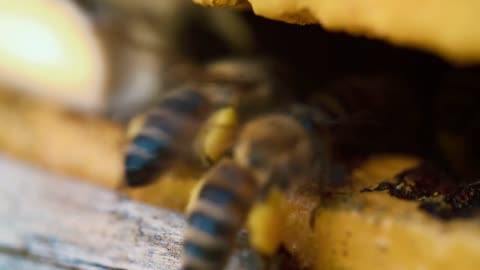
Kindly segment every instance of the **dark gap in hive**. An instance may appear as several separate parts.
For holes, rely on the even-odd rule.
[[[475,105],[480,103],[480,67],[454,67],[434,55],[418,50],[394,46],[383,41],[337,33],[327,32],[319,26],[301,26],[268,20],[249,14],[245,14],[254,31],[257,45],[256,54],[269,57],[288,67],[291,77],[287,88],[296,94],[296,100],[302,102],[312,102],[312,92],[333,93],[353,115],[350,119],[333,128],[335,151],[335,159],[343,163],[357,164],[368,155],[375,153],[398,153],[413,154],[435,163],[457,179],[467,181],[480,175],[479,165],[480,144],[476,138],[480,137],[480,112]]]

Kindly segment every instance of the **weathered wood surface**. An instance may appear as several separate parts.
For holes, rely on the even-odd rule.
[[[182,232],[184,222],[181,215],[169,211],[151,207],[122,198],[113,192],[94,187],[80,181],[71,181],[35,168],[24,165],[0,156],[0,269],[96,269],[130,269],[134,270],[157,269],[178,269],[180,264]]]

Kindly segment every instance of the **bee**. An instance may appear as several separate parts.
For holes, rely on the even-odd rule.
[[[231,59],[211,63],[205,67],[205,72],[194,81],[186,83],[187,87],[180,87],[163,96],[155,107],[144,115],[137,132],[133,132],[132,139],[127,148],[124,160],[124,186],[135,187],[149,184],[153,180],[175,161],[179,160],[186,161],[192,164],[205,164],[209,166],[219,159],[230,146],[238,122],[237,115],[237,110],[248,111],[253,104],[262,109],[273,94],[268,72],[256,72],[262,69],[257,66],[259,62],[251,60]]]
[[[126,151],[124,162],[124,181],[127,186],[134,187],[146,185],[179,160],[205,164],[207,168],[197,194],[198,200],[192,200],[188,212],[188,221],[190,225],[185,233],[185,269],[207,266],[211,269],[222,268],[229,256],[236,234],[245,224],[246,217],[255,212],[254,216],[276,216],[279,196],[292,178],[301,179],[313,169],[311,139],[305,127],[291,115],[271,113],[273,107],[282,107],[289,100],[275,80],[268,64],[250,59],[227,59],[213,62],[206,65],[202,74],[187,84],[191,88],[179,88],[162,97],[158,105],[145,114],[143,122],[139,124]],[[269,255],[278,245],[271,244],[266,248],[257,248]],[[255,207],[261,204],[268,206],[263,208]]]
[[[188,226],[185,233],[183,269],[223,269],[232,250],[235,237],[246,221],[246,218],[255,202],[267,199],[272,190],[278,189],[283,190],[293,181],[298,181],[312,177],[315,158],[312,141],[306,129],[294,117],[280,114],[267,114],[247,122],[241,130],[233,148],[233,155],[222,159],[207,172],[203,180],[203,185],[198,192],[198,198],[190,207],[187,214]]]

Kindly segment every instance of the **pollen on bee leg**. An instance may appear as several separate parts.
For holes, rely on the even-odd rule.
[[[207,130],[206,130],[202,140],[203,155],[214,162],[221,158],[229,147],[231,146],[233,140],[235,129],[238,123],[238,117],[235,109],[231,107],[228,107],[217,110],[208,120],[207,123]]]
[[[253,248],[262,254],[268,256],[273,255],[277,250],[281,244],[283,227],[284,217],[283,207],[284,199],[284,194],[279,188],[273,188],[268,194],[265,199],[255,203],[250,212],[247,221],[247,226],[250,232],[250,242]]]

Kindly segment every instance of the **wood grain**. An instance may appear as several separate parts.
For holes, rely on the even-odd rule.
[[[160,269],[179,269],[181,235],[184,222],[181,215],[170,211],[154,208],[122,198],[112,192],[88,185],[79,181],[67,181],[61,177],[32,168],[1,157],[0,162],[1,179],[0,184],[0,269]]]

